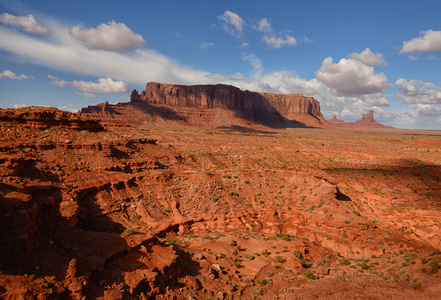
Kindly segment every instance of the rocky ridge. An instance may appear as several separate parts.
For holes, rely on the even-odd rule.
[[[347,122],[337,119],[335,115],[335,113],[332,119],[327,120],[338,127],[351,128],[367,128],[367,129],[371,128],[375,129],[388,128],[392,128],[392,127],[384,125],[375,121],[373,117],[374,113],[371,109],[368,113],[362,114],[362,119],[358,121],[354,122]]]
[[[230,126],[235,124],[248,126],[256,123],[278,128],[297,127],[327,127],[332,126],[321,115],[319,102],[311,97],[305,97],[301,94],[281,95],[243,91],[235,87],[227,85],[197,85],[191,86],[164,84],[152,82],[146,84],[146,88],[140,94],[135,89],[131,92],[131,102],[112,105],[106,103],[81,109],[80,115],[101,119],[105,122],[116,123],[125,123],[129,118],[138,122],[149,121],[156,121],[160,118],[194,126],[207,126],[212,128],[224,126]]]
[[[78,130],[99,131],[103,130],[103,128],[99,122],[99,120],[93,120],[89,118],[83,118],[77,114],[48,107],[28,107],[20,109],[0,109],[0,121],[7,122],[14,124],[19,124],[25,127],[43,130],[55,126]]]

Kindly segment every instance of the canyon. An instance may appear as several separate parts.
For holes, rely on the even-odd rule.
[[[149,83],[143,92],[132,91],[130,102],[114,104],[104,103],[87,107],[77,114],[50,108],[34,107],[0,110],[0,297],[6,299],[272,299],[438,299],[441,288],[441,234],[439,223],[441,216],[441,132],[376,128],[372,113],[363,114],[362,123],[374,125],[341,127],[322,117],[318,100],[300,95],[277,95],[243,91],[231,86],[183,86]]]

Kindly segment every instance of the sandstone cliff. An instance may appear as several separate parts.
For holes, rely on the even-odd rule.
[[[319,102],[313,98],[304,96],[300,94],[282,95],[244,91],[232,86],[220,84],[216,85],[198,85],[190,86],[166,84],[151,82],[146,84],[146,88],[139,94],[136,89],[131,92],[131,102],[112,105],[105,103],[81,109],[80,115],[95,118],[99,118],[108,123],[120,123],[160,122],[165,120],[172,120],[192,126],[215,127],[226,127],[236,125],[242,125],[246,126],[257,123],[272,127],[327,127],[332,126],[321,115]]]

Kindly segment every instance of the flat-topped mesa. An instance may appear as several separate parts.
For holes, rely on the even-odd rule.
[[[310,115],[314,117],[321,118],[322,116],[320,109],[320,105],[319,101],[311,97],[306,97],[302,94],[278,94],[262,93],[258,93],[266,100],[267,100],[271,107],[275,109],[279,114],[288,119],[295,119],[297,115],[302,114]],[[260,105],[253,100],[253,110],[260,110]]]
[[[142,102],[154,105],[173,107],[209,109],[214,108],[235,109],[247,112],[252,112],[278,114],[288,119],[293,119],[300,114],[306,114],[318,118],[322,118],[320,110],[320,104],[316,99],[299,94],[274,94],[242,91],[238,88],[233,86],[220,84],[216,85],[195,85],[191,86],[164,84],[152,82],[146,84],[146,89],[139,94],[135,89],[131,94],[131,102]]]
[[[139,95],[137,91],[133,90],[131,94],[131,102],[145,102],[152,105],[156,105],[172,107],[198,108],[203,109],[223,108],[224,109],[237,109],[247,111],[251,111],[252,105],[252,101],[248,94],[233,86],[219,84],[217,85],[195,85],[191,86],[163,84],[151,82],[146,84],[145,90]]]

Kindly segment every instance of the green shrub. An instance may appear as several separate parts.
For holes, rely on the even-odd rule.
[[[306,278],[308,278],[314,280],[318,279],[318,276],[313,273],[309,271],[306,271],[304,274]]]
[[[349,258],[343,258],[336,264],[341,265],[350,265],[351,263]]]
[[[275,256],[276,261],[280,263],[286,262],[284,261],[286,260],[282,257],[277,255],[278,256]]]
[[[250,260],[253,260],[254,258],[255,257],[251,254],[247,253],[246,255],[245,253],[245,257]]]

